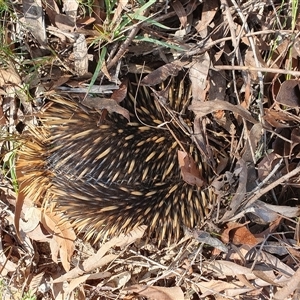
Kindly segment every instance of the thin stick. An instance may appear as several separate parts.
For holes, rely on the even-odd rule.
[[[300,71],[295,71],[282,69],[274,68],[257,67],[241,66],[228,66],[220,65],[216,65],[213,67],[217,70],[238,70],[242,71],[246,70],[247,71],[266,72],[272,73],[287,74],[297,77],[300,76]]]

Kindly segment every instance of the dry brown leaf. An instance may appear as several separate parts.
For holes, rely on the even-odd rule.
[[[192,105],[196,105],[197,102],[201,103],[199,104],[201,107],[203,100],[204,102],[206,98],[207,86],[207,81],[208,73],[210,65],[210,57],[208,53],[205,53],[193,61],[189,70],[189,77],[191,81],[192,89],[192,94],[193,98]]]
[[[30,208],[26,209],[24,218],[25,222],[22,219],[21,222],[22,223],[21,226],[22,230],[26,233],[32,231],[38,226],[41,219],[41,211],[39,208],[33,207],[28,207]]]
[[[184,28],[187,26],[187,14],[181,2],[179,1],[173,1],[170,3],[175,12],[179,19],[181,24],[181,27]]]
[[[41,222],[46,229],[54,236],[50,241],[50,245],[52,257],[53,261],[57,262],[58,253],[59,255],[63,266],[66,271],[70,270],[70,263],[75,247],[74,242],[76,238],[75,233],[70,224],[65,220],[62,224],[61,216],[49,211],[45,211],[41,217]]]
[[[140,285],[134,285],[124,289],[129,292],[136,293],[137,295],[147,297],[147,299],[152,300],[158,300],[156,299],[165,300],[184,300],[184,295],[182,289],[179,287],[169,287],[171,288],[165,287],[152,286]]]
[[[33,35],[37,40],[41,46],[46,46],[47,44],[47,38],[45,28],[43,12],[42,4],[41,0],[23,0],[22,2],[23,6],[23,10],[25,19],[25,24],[28,29]]]
[[[131,273],[127,271],[125,271],[114,275],[110,277],[106,284],[108,286],[113,288],[114,289],[118,289],[124,287],[126,284],[131,278]]]
[[[238,244],[253,246],[257,244],[259,242],[253,234],[246,228],[244,224],[241,224],[232,222],[228,222],[226,225],[227,228],[224,230],[221,237],[223,242],[228,243],[231,239],[234,245],[240,245]]]
[[[211,280],[207,281],[203,281],[197,284],[202,293],[203,294],[201,296],[205,299],[204,297],[207,297],[211,295],[216,295],[225,291],[227,291],[230,289],[241,288],[245,285],[239,281],[235,281],[225,282],[221,280]],[[245,292],[249,291],[252,289],[247,288]]]
[[[277,218],[275,221],[270,223],[267,229],[259,233],[256,233],[255,236],[257,239],[261,239],[264,240],[266,236],[267,236],[273,233],[278,227],[281,223],[282,222],[282,218]],[[265,244],[266,248],[270,242],[266,242]],[[272,253],[271,249],[270,251],[267,250],[265,250],[268,252]]]
[[[264,181],[264,180],[270,173],[278,162],[282,156],[278,154],[275,151],[269,154],[266,154],[258,164],[257,169],[258,174],[258,178],[260,181]]]
[[[68,83],[68,82],[72,76],[70,75],[63,75],[59,76],[56,76],[56,80],[52,80],[49,85],[49,88],[44,87],[49,93],[52,89],[54,90],[63,85],[67,83]]]
[[[272,205],[259,200],[257,200],[254,204],[257,208],[257,212],[266,210],[267,212],[265,213],[271,215],[273,211],[274,212],[282,216],[287,218],[291,218],[298,217],[300,214],[300,207],[295,207],[279,205]],[[276,220],[271,220],[274,221]]]
[[[6,125],[7,123],[6,119],[4,115],[2,105],[0,108],[0,125]]]
[[[22,241],[20,234],[20,223],[22,210],[25,200],[25,195],[22,191],[24,187],[23,187],[22,183],[19,183],[19,192],[17,195],[17,198],[15,207],[14,222],[16,233],[16,234],[20,241],[21,239]],[[17,177],[18,179],[21,178],[20,172],[19,172],[17,168],[16,173],[17,171]],[[19,182],[19,180],[17,181]]]
[[[46,272],[41,272],[39,273],[34,275],[30,283],[29,288],[30,286],[30,291],[34,292],[35,294],[37,291],[37,290],[40,286],[43,280],[45,273]]]
[[[117,255],[113,254],[111,254],[103,255],[103,247],[101,247],[101,249],[94,255],[85,260],[82,265],[82,271],[86,273],[86,272],[90,272],[96,269],[96,268],[100,268],[110,263],[118,257]],[[106,245],[105,243],[104,247]]]
[[[220,100],[213,100],[215,101],[210,101],[202,102],[198,105],[193,101],[192,105],[189,106],[190,111],[191,110],[200,117],[203,117],[209,114],[219,110],[226,110],[231,111],[239,115],[246,120],[254,124],[258,123],[251,115],[246,109],[239,105],[234,105],[228,102]]]
[[[83,34],[79,34],[73,46],[74,61],[75,67],[75,72],[76,72],[78,76],[82,76],[87,73],[88,73],[88,52],[86,40],[84,35]]]
[[[209,1],[204,1],[203,6],[201,18],[196,25],[195,28],[197,31],[197,32],[201,34],[202,31],[207,30],[207,28],[215,16],[216,13],[219,6],[219,4],[217,0],[211,0]]]
[[[297,270],[295,273],[285,285],[282,289],[276,292],[274,296],[274,300],[284,300],[288,298],[294,291],[299,290],[300,274],[300,268],[299,266]],[[297,293],[299,293],[298,291]],[[294,299],[296,299],[295,297]]]
[[[57,14],[55,17],[55,24],[59,30],[67,32],[71,32],[74,30],[75,26],[74,20],[70,17],[66,15],[62,14]]]
[[[63,11],[74,23],[75,26],[75,23],[77,15],[77,10],[79,5],[78,1],[74,0],[62,0],[63,4]]]
[[[0,240],[0,266],[1,276],[6,276],[8,272],[15,272],[18,268],[18,264],[13,262],[14,261],[9,260],[10,254],[11,256],[12,247],[11,247],[8,249],[3,249],[3,244],[2,233],[1,231]]]
[[[274,282],[282,286],[295,274],[295,271],[290,267],[275,256],[269,253],[264,251],[261,251],[257,253],[257,258],[256,256],[257,265],[258,263],[262,263],[264,264],[272,270],[278,272],[274,278],[273,279]]]
[[[114,112],[119,114],[123,116],[130,122],[130,118],[128,110],[119,105],[118,104],[114,99],[104,98],[95,97],[91,97],[87,96],[82,102],[82,104],[90,108],[99,110],[106,109],[108,112],[112,113]]]
[[[227,253],[228,253],[228,250],[226,246],[218,239],[214,237],[213,237],[208,233],[204,231],[195,229],[193,231],[193,235],[196,240],[202,243],[204,243],[222,252]]]
[[[48,14],[49,19],[53,26],[54,24],[55,26],[55,19],[56,15],[60,13],[58,6],[55,0],[42,0],[44,9],[45,9],[47,16]]]
[[[120,0],[118,1],[118,5],[117,7],[114,11],[113,18],[110,23],[110,26],[114,26],[118,21],[118,25],[122,20],[121,15],[128,2],[128,0]]]
[[[246,66],[253,67],[253,68],[258,67],[256,64],[256,59],[258,60],[261,66],[265,66],[265,63],[263,59],[260,54],[258,47],[256,46],[255,50],[256,50],[254,54],[252,49],[248,48],[246,52],[245,59],[244,63],[245,63]],[[249,71],[250,77],[253,82],[258,82],[258,72],[250,69]],[[257,57],[255,59],[254,55]]]
[[[263,134],[263,128],[261,124],[259,123],[257,123],[253,125],[250,131],[249,133],[248,131],[248,138],[246,141],[243,151],[242,159],[247,162],[251,162],[256,163],[255,154],[256,152],[257,154],[257,147],[261,138]]]
[[[253,246],[257,244],[259,242],[251,232],[244,226],[243,227],[237,228],[234,230],[233,231],[232,241],[235,245],[239,245],[240,244]]]
[[[162,66],[153,71],[149,74],[145,76],[141,82],[141,85],[152,86],[159,84],[165,80],[170,76],[174,76],[178,75],[178,73],[183,67],[183,66],[187,64],[186,62],[174,61],[176,62],[169,63]]]
[[[84,16],[86,17],[83,17],[77,20],[77,22],[76,22],[78,26],[83,27],[90,25],[94,23],[96,19],[92,17],[88,16]],[[84,29],[82,27],[80,30],[80,32],[83,34],[84,34]],[[81,31],[82,29],[83,29],[83,31]]]
[[[299,107],[300,105],[300,80],[285,80],[281,85],[278,93],[276,98],[276,102],[289,107]]]
[[[118,247],[122,248],[134,242],[138,239],[142,237],[146,229],[146,226],[139,226],[130,232],[126,235],[122,234],[118,237],[114,237],[109,241],[102,245],[100,249],[97,252],[97,253],[91,256],[87,259],[80,265],[69,271],[62,276],[54,280],[54,283],[57,283],[72,279],[77,278],[85,273],[91,273],[96,269],[108,264],[114,260],[119,256],[115,254],[105,254],[113,247]],[[82,277],[85,278],[91,278],[89,277]]]
[[[239,159],[236,165],[235,172],[235,176],[239,176],[239,184],[235,194],[234,195],[231,201],[230,206],[230,210],[226,211],[224,215],[220,221],[225,222],[232,218],[235,214],[238,209],[240,208],[243,201],[245,197],[246,191],[248,171],[247,166],[244,160],[240,159]]]
[[[116,241],[114,241],[116,246],[122,248],[126,247],[126,246],[131,244],[137,240],[138,239],[142,238],[148,226],[142,225],[140,226],[139,226],[134,229],[127,234],[121,234],[117,239],[116,237]]]
[[[216,70],[211,70],[210,77],[210,88],[208,93],[209,99],[210,101],[215,100],[223,100],[225,99],[226,85],[226,81],[225,72],[215,71]]]
[[[127,94],[128,79],[126,77],[122,82],[119,87],[119,89],[113,91],[113,92],[110,98],[114,100],[118,103],[119,103],[124,100]]]
[[[109,272],[100,272],[98,273],[81,275],[78,272],[78,277],[73,278],[75,279],[70,280],[70,282],[68,286],[65,290],[66,293],[71,293],[72,291],[80,286],[80,284],[84,283],[88,280],[105,279],[111,277],[111,273]],[[55,285],[56,284],[64,281],[60,281],[54,280]],[[81,272],[82,274],[82,271]]]
[[[203,267],[208,270],[214,271],[215,273],[221,277],[226,276],[230,276],[243,275],[247,276],[248,280],[257,278],[254,276],[253,271],[249,268],[242,266],[230,261],[220,260],[213,260],[215,261],[207,262],[208,261],[203,262]]]
[[[46,234],[44,227],[43,229],[40,223],[39,225],[32,230],[28,232],[26,232],[26,235],[31,239],[35,241],[42,242],[50,242],[51,238],[47,232]],[[22,222],[21,224],[21,229],[22,227]]]
[[[296,39],[295,37],[295,42],[293,43],[292,50],[292,56],[297,59],[299,56],[300,58],[300,40],[299,35]]]
[[[277,275],[275,274],[273,269],[268,266],[264,264],[256,264],[253,269],[253,273],[261,280],[266,282],[268,284],[272,285],[277,286],[276,279]],[[261,283],[260,286],[263,286],[264,284],[265,283]]]
[[[290,111],[281,110],[277,109],[266,109],[264,118],[268,123],[274,127],[279,128],[289,128],[290,126],[291,125],[286,122],[293,122],[293,121],[298,123],[300,119],[299,118],[299,117],[291,113],[288,112]]]
[[[19,75],[11,68],[9,68],[5,70],[4,69],[0,69],[0,86],[2,87],[6,85],[11,84],[20,85],[21,83],[21,79]]]
[[[196,185],[199,187],[203,187],[205,184],[204,180],[201,177],[198,166],[197,168],[193,159],[190,155],[185,152],[179,150],[178,153],[178,160],[181,172],[181,175],[184,181],[191,185]]]

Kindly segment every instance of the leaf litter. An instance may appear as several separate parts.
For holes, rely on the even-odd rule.
[[[43,99],[54,94],[67,94],[97,109],[117,112],[129,119],[128,112],[119,105],[127,93],[127,83],[122,79],[129,72],[141,78],[140,88],[149,86],[158,99],[167,98],[155,86],[183,72],[190,80],[192,101],[188,109],[194,112],[194,140],[200,150],[204,161],[215,171],[211,184],[217,197],[217,210],[210,214],[202,230],[188,228],[181,242],[160,248],[153,242],[142,238],[145,228],[138,228],[127,235],[104,240],[98,249],[77,239],[70,225],[61,221],[53,212],[32,206],[32,199],[16,199],[13,172],[13,143],[7,138],[1,139],[2,150],[1,221],[1,276],[5,284],[0,289],[6,300],[13,294],[19,299],[28,292],[40,299],[63,299],[66,294],[69,298],[88,299],[142,299],[298,299],[300,274],[299,176],[300,170],[299,109],[300,93],[299,46],[300,14],[298,1],[216,1],[100,1],[1,1],[1,62],[0,74],[1,124],[4,131],[15,134],[11,129],[29,121]],[[204,182],[190,159],[180,152],[179,157],[183,179],[202,186]],[[19,238],[13,226],[20,215]]]

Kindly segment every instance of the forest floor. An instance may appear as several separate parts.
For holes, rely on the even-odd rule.
[[[300,59],[300,12],[298,0],[283,1],[237,0],[178,0],[172,1],[110,0],[28,0],[0,0],[0,105],[2,173],[1,178],[0,295],[1,299],[185,299],[276,299],[300,299],[300,175]],[[143,238],[144,226],[126,235],[115,236],[95,246],[81,240],[81,235],[76,240],[72,228],[64,228],[54,214],[43,215],[41,207],[30,205],[31,198],[21,205],[18,199],[18,171],[15,167],[16,153],[14,140],[6,137],[18,135],[53,94],[85,99],[102,98],[121,101],[129,91],[124,85],[130,73],[130,78],[139,77],[139,84],[158,94],[161,84],[177,78],[178,74],[184,74],[192,101],[189,109],[194,112],[195,131],[202,132],[195,141],[207,166],[214,166],[213,175],[209,179],[210,188],[216,197],[216,211],[207,217],[206,226],[191,230],[177,243],[159,245]],[[21,238],[17,238],[16,221],[19,215],[27,222],[17,221]]]

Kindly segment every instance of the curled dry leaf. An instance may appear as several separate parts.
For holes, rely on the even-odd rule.
[[[242,226],[233,230],[232,234],[233,234],[232,238],[232,242],[236,245],[244,245],[255,246],[259,241],[249,230],[246,226]]]
[[[142,81],[141,80],[141,85],[149,86],[153,86],[158,84],[162,82],[168,78],[170,76],[174,76],[178,75],[178,73],[186,64],[187,66],[187,62],[175,61],[176,62],[169,63],[162,66],[151,72],[151,73],[144,77]]]
[[[128,110],[119,105],[118,104],[114,99],[104,98],[95,97],[91,97],[87,96],[82,102],[82,104],[90,108],[96,109],[100,110],[105,109],[109,112],[112,113],[114,112],[119,114],[123,116],[130,122],[130,118]]]
[[[226,224],[227,228],[222,234],[222,239],[223,241],[227,241],[232,240],[233,244],[238,245],[242,244],[243,245],[247,245],[252,246],[256,245],[259,241],[256,238],[248,229],[245,225],[230,222]]]
[[[32,231],[38,226],[41,219],[41,210],[38,208],[34,207],[30,207],[25,211],[24,220],[25,220],[24,222],[21,218],[20,223],[21,223],[20,225],[22,229],[25,233]]]

